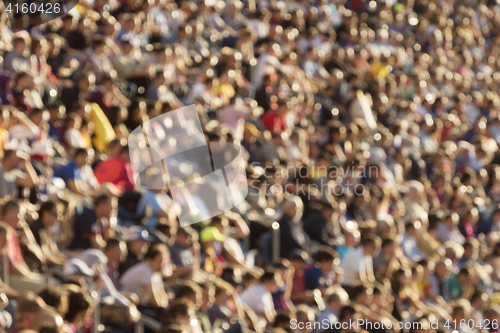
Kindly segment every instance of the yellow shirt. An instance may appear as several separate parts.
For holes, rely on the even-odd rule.
[[[93,141],[94,147],[100,152],[105,152],[108,144],[116,138],[116,134],[113,128],[108,119],[98,104],[92,102],[91,107],[91,119],[94,124],[94,131],[95,135]]]

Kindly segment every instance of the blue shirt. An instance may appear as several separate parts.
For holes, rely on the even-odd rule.
[[[173,202],[171,198],[167,194],[163,193],[156,193],[148,189],[142,196],[138,203],[137,210],[137,214],[143,214],[147,206],[150,206],[152,210],[152,213],[150,217],[145,226],[146,229],[149,230],[155,229],[159,219],[157,213],[161,211],[167,212],[172,206]]]
[[[71,162],[66,165],[60,167],[54,170],[53,177],[60,178],[64,180],[67,187],[67,182],[70,180],[80,179],[80,177],[77,166],[74,162]]]

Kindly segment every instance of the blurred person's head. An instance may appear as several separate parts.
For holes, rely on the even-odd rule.
[[[151,247],[150,247],[145,256],[145,261],[151,268],[154,272],[161,272],[166,259],[166,251],[161,247],[157,246],[153,246]]]
[[[16,150],[10,149],[6,149],[4,152],[3,158],[1,162],[3,167],[7,172],[12,170],[18,167],[20,161],[19,154]]]
[[[104,194],[99,196],[94,200],[94,211],[97,216],[98,219],[104,217],[109,219],[111,215],[113,208],[112,200],[111,196]]]
[[[367,237],[362,240],[361,244],[363,247],[366,256],[367,255],[373,255],[376,253],[377,249],[377,242],[375,238],[373,237]]]
[[[190,326],[191,322],[191,317],[193,316],[191,308],[189,302],[181,301],[177,301],[170,306],[164,311],[161,322],[166,323],[174,323],[182,325]]]
[[[316,253],[315,260],[319,265],[320,271],[324,274],[326,274],[332,272],[334,265],[334,261],[335,257],[334,252],[326,248],[324,248]]]
[[[47,201],[43,203],[42,204],[38,212],[39,217],[44,227],[49,228],[50,228],[57,222],[58,214],[57,205],[55,202],[51,201]]]
[[[92,301],[89,295],[81,290],[79,291],[70,291],[68,297],[68,311],[64,318],[68,323],[72,323],[78,327],[84,320],[87,316],[91,307]]]
[[[68,292],[59,287],[53,286],[49,286],[40,291],[38,295],[47,305],[52,307],[56,312],[62,316],[64,316],[68,310]]]
[[[149,244],[148,239],[149,235],[147,231],[142,229],[138,227],[132,227],[133,230],[130,230],[127,236],[126,240],[127,244],[128,252],[134,254],[137,258],[142,258],[147,251]]]
[[[329,308],[337,314],[339,314],[340,311],[342,306],[342,301],[340,297],[337,293],[332,293],[326,297],[326,303]]]
[[[88,153],[87,149],[83,148],[79,148],[78,150],[77,148],[74,154],[74,162],[77,167],[80,168],[86,165],[87,165]]]
[[[108,240],[104,252],[107,257],[110,264],[115,266],[125,261],[128,252],[126,244],[124,241],[114,238]]]
[[[196,310],[200,308],[202,304],[202,291],[200,287],[194,283],[187,283],[183,285],[182,285],[177,292],[176,297],[176,299],[181,300],[185,299],[186,300],[190,301],[196,308]]]
[[[2,220],[12,227],[14,227],[15,228],[20,218],[20,212],[21,208],[18,202],[14,200],[10,200],[3,205],[2,210]]]
[[[393,256],[395,253],[396,248],[396,244],[394,238],[390,237],[388,237],[384,239],[382,243],[382,249],[381,249],[384,256],[388,256],[389,257]]]
[[[278,286],[276,272],[274,269],[270,269],[266,270],[262,276],[261,275],[260,281],[264,287],[268,292],[273,293],[277,290]]]
[[[16,328],[20,330],[25,329],[35,329],[35,323],[36,318],[43,308],[41,304],[37,298],[35,294],[30,293],[19,302],[17,307],[16,322]]]

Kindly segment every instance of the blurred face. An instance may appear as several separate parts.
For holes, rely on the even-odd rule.
[[[125,261],[128,251],[125,242],[120,242],[118,246],[110,249],[108,250],[107,255],[109,262],[114,263],[120,263],[124,261]]]
[[[277,280],[275,275],[274,279],[269,280],[264,282],[264,285],[267,290],[272,293],[276,292],[278,288],[278,285]]]
[[[159,255],[158,254],[155,258],[151,259],[148,260],[148,263],[155,272],[159,272],[162,270],[163,264],[166,259],[165,255],[163,254]]]
[[[75,163],[77,167],[83,167],[85,164],[86,166],[88,154],[86,153],[82,153],[75,157]]]
[[[113,209],[112,200],[107,200],[104,202],[100,203],[96,210],[96,213],[98,213],[99,217],[105,217],[109,218]]]
[[[51,227],[56,223],[58,215],[57,208],[58,207],[54,207],[52,210],[46,211],[43,214],[42,218],[42,222],[44,225],[45,226],[50,228]]]
[[[18,208],[13,208],[7,211],[3,217],[3,221],[4,221],[10,225],[16,225],[19,220],[21,216],[20,208],[16,207]]]
[[[323,273],[328,273],[332,271],[334,266],[333,260],[329,260],[325,261],[322,261],[321,264],[321,268],[320,268]]]

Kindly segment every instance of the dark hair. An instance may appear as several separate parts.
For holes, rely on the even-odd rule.
[[[43,203],[42,204],[38,212],[39,218],[42,218],[44,213],[48,211],[52,211],[53,209],[57,207],[56,203],[52,201],[47,201]]]
[[[411,228],[415,229],[414,223],[413,222],[409,222],[405,224],[405,230],[409,230]]]
[[[99,196],[94,200],[94,207],[96,207],[100,205],[101,204],[109,202],[109,200],[112,198],[108,195],[104,194]]]
[[[153,260],[158,256],[163,254],[164,252],[161,248],[154,246],[149,248],[145,256],[145,260]]]
[[[270,280],[274,280],[275,278],[275,271],[272,269],[267,269],[264,273],[260,278],[261,283],[262,282],[265,282]]]
[[[176,296],[178,299],[184,297],[189,298],[195,296],[196,296],[197,293],[195,289],[191,286],[187,284],[182,286],[181,286],[178,291]]]
[[[463,247],[464,249],[469,248],[473,248],[473,244],[469,241],[466,241],[463,245]]]
[[[105,252],[112,248],[120,247],[119,246],[122,240],[115,238],[113,238],[108,240],[105,248]]]
[[[277,315],[276,316],[273,325],[273,327],[278,327],[281,325],[286,325],[291,322],[290,321],[291,319],[289,314],[285,313],[281,313]]]
[[[356,312],[356,311],[352,306],[348,305],[342,308],[339,315],[339,321],[342,321],[346,319],[348,315],[349,315],[353,316]]]
[[[158,223],[155,228],[157,230],[163,233],[164,233],[170,230],[170,225],[169,225],[165,223]]]
[[[58,326],[54,325],[45,325],[41,327],[38,332],[41,333],[61,333],[62,331]]]
[[[326,250],[321,250],[316,253],[315,260],[316,262],[331,261],[335,258],[334,254],[330,251]]]
[[[11,149],[8,149],[4,150],[3,158],[5,159],[11,157],[9,156],[14,155],[18,152],[15,150]]]
[[[52,286],[49,286],[44,289],[38,294],[43,300],[46,304],[54,308],[58,313],[62,314],[67,312],[68,308],[68,294],[60,288]]]
[[[361,244],[364,248],[365,247],[371,246],[376,247],[377,242],[376,242],[375,238],[369,236],[369,237],[364,238],[361,242]]]
[[[91,307],[91,303],[88,297],[85,293],[81,292],[70,292],[68,299],[68,311],[65,316],[64,319],[70,323],[72,323],[78,314],[82,311],[87,311]]]
[[[189,315],[189,304],[183,301],[177,301],[166,309],[163,313],[162,317],[160,318],[160,322],[164,325],[172,322],[176,322],[176,318],[178,315],[185,316]]]
[[[14,200],[10,200],[3,205],[2,210],[2,216],[5,216],[8,211],[15,209],[19,209],[20,207],[19,203],[18,202]]]
[[[77,149],[76,149],[74,154],[74,158],[76,158],[80,155],[84,154],[88,154],[88,153],[87,149],[83,148],[79,148]]]
[[[336,302],[340,303],[341,301],[341,300],[340,296],[336,293],[332,293],[331,295],[327,296],[327,300],[326,298],[327,303]]]
[[[388,237],[384,239],[382,243],[382,248],[386,248],[384,247],[391,245],[395,243],[394,239],[392,237]]]
[[[354,287],[352,291],[352,299],[355,300],[357,296],[362,294],[363,293],[367,290],[367,287],[365,285],[361,284]]]

